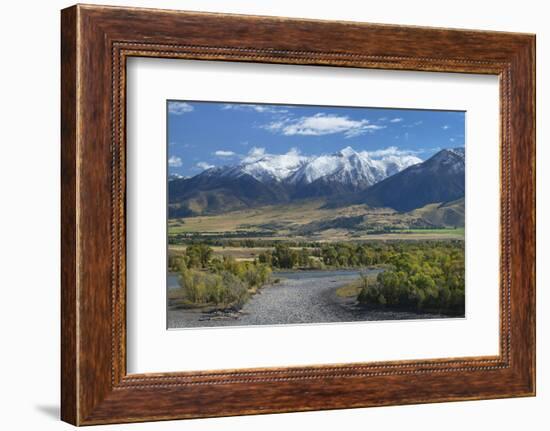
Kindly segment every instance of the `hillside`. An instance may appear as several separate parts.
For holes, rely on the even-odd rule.
[[[414,239],[463,238],[463,232],[455,229],[464,227],[464,200],[441,204],[429,204],[422,208],[404,213],[388,208],[372,208],[365,205],[355,205],[337,208],[328,208],[323,199],[308,199],[277,205],[271,205],[254,208],[248,208],[217,215],[209,215],[169,220],[169,236],[175,239],[192,236],[244,238],[298,239],[327,240],[358,239]]]
[[[449,150],[442,150],[423,163],[411,166],[398,173],[383,180],[351,198],[349,203],[392,208],[398,211],[409,211],[433,203],[450,202],[464,197],[465,191],[465,169],[464,148]]]
[[[425,205],[427,206],[412,211],[412,214],[435,226],[457,226],[464,227],[465,223],[465,202],[464,197],[455,201],[439,204],[438,203]]]
[[[280,155],[267,155],[249,156],[234,165],[211,168],[191,178],[172,177],[168,183],[169,207],[169,218],[214,214],[272,204],[279,204],[309,198],[319,198],[346,195],[366,190],[374,184],[408,167],[421,162],[417,157],[409,155],[388,155],[377,158],[372,157],[366,152],[357,152],[349,146],[336,153],[307,157],[294,152]]]

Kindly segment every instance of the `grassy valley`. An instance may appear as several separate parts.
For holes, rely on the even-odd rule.
[[[311,199],[280,205],[271,205],[234,211],[216,215],[169,219],[168,232],[170,246],[184,243],[192,239],[200,239],[216,241],[253,239],[258,240],[330,241],[359,240],[413,240],[460,239],[464,238],[464,199],[448,204],[431,204],[409,212],[402,213],[389,208],[372,208],[366,205],[355,205],[347,207],[335,208],[328,207],[324,199]]]

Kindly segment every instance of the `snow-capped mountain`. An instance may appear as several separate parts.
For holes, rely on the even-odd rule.
[[[302,156],[297,151],[293,150],[285,154],[277,155],[260,153],[262,154],[251,155],[247,156],[239,165],[231,167],[224,167],[220,168],[220,173],[227,176],[236,177],[247,174],[259,181],[264,183],[272,181],[283,182],[309,161],[308,157]]]
[[[384,178],[384,173],[376,163],[366,155],[362,155],[358,153],[350,147],[347,147],[336,153],[328,155],[322,155],[314,158],[299,168],[289,179],[290,183],[296,185],[310,184],[322,178],[327,182],[336,182],[351,185],[357,187],[367,187]]]
[[[465,155],[464,148],[443,149],[425,161],[409,167],[381,181],[355,196],[353,201],[346,203],[364,203],[374,206],[390,207],[400,211],[408,211],[432,203],[450,202],[464,197],[465,191]]]
[[[422,160],[413,155],[388,155],[381,158],[373,158],[366,152],[357,152],[349,146],[335,153],[309,157],[301,155],[296,150],[282,155],[264,154],[246,157],[239,165],[208,169],[204,174],[226,176],[235,178],[247,174],[259,181],[265,183],[273,181],[289,184],[295,186],[308,185],[322,178],[326,182],[335,182],[352,186],[356,188],[365,188],[378,182],[390,175],[394,174],[409,166],[422,162]]]
[[[289,179],[289,183],[296,185],[310,184],[321,179],[326,183],[333,182],[348,185],[357,189],[366,188],[407,167],[422,162],[419,158],[409,155],[388,155],[376,160],[366,152],[357,152],[349,146],[334,154],[317,156],[302,165]]]
[[[394,155],[390,154],[383,157],[380,161],[382,165],[380,169],[384,169],[384,177],[388,177],[393,175],[401,171],[410,166],[418,164],[422,162],[422,160],[415,156],[411,155]]]
[[[169,181],[170,213],[174,216],[183,216],[207,213],[213,213],[268,204],[278,204],[298,199],[337,196],[363,191],[392,175],[423,161],[412,155],[400,154],[395,151],[378,156],[364,151],[359,153],[349,146],[335,153],[313,156],[305,156],[296,151],[278,155],[267,154],[262,150],[253,151],[237,165],[210,168],[191,178]]]
[[[426,166],[437,170],[442,169],[446,170],[451,173],[464,173],[465,163],[465,151],[464,147],[457,147],[459,148],[446,149],[439,152],[427,161]]]

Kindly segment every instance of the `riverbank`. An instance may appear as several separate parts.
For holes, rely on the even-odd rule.
[[[216,310],[184,309],[173,307],[168,307],[167,322],[169,328],[185,328],[295,324],[396,320],[444,318],[448,316],[438,314],[418,313],[410,311],[370,310],[360,306],[354,298],[337,296],[336,290],[358,278],[360,272],[372,273],[379,270],[360,271],[356,270],[344,270],[340,271],[323,271],[285,272],[285,277],[280,277],[279,283],[265,285],[239,310],[220,311]]]

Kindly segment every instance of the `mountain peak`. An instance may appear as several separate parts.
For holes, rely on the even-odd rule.
[[[429,159],[427,161],[428,164],[440,164],[440,163],[452,165],[457,163],[463,165],[464,165],[465,157],[465,152],[463,147],[456,147],[458,148],[447,149],[443,149],[436,153]]]
[[[390,207],[398,211],[407,211],[424,206],[430,203],[441,203],[463,198],[465,187],[464,179],[465,175],[464,148],[456,149],[443,149],[424,162],[409,167],[379,182],[366,190],[359,198],[357,202],[375,206]]]
[[[457,156],[461,158],[464,158],[465,152],[465,148],[463,147],[457,147],[453,148],[450,148],[442,149],[436,153],[431,157],[442,156],[448,156],[452,155]]]
[[[243,172],[250,175],[259,181],[265,182],[274,181],[280,182],[285,180],[304,164],[308,161],[307,157],[303,156],[296,150],[292,150],[287,153],[278,155],[270,154],[264,154],[259,158],[252,158],[244,159],[241,164],[233,168],[233,172]]]
[[[463,147],[456,147],[449,150],[449,151],[463,158],[465,157],[465,148]]]
[[[392,151],[387,154],[370,155],[364,151],[358,152],[348,146],[337,152],[306,157],[297,151],[290,151],[285,154],[269,154],[264,152],[241,160],[238,164],[207,169],[194,177],[169,181],[171,214],[182,216],[190,214],[213,213],[314,197],[352,196],[348,202],[390,207],[400,211],[407,211],[429,203],[450,201],[464,196],[464,148],[443,149],[424,162],[413,154]]]
[[[348,146],[335,153],[344,157],[349,157],[353,155],[357,155],[357,152],[350,146]]]
[[[340,190],[355,191],[364,189],[408,167],[421,162],[416,156],[404,154],[394,154],[373,158],[366,151],[358,152],[349,145],[334,153],[311,156],[305,156],[295,149],[291,150],[284,154],[268,154],[265,150],[244,158],[239,164],[210,168],[199,174],[204,177],[217,177],[231,179],[235,179],[249,176],[262,183],[268,184],[275,183],[299,188],[316,183],[315,188],[320,193],[324,193],[325,188],[330,188],[337,185]]]

